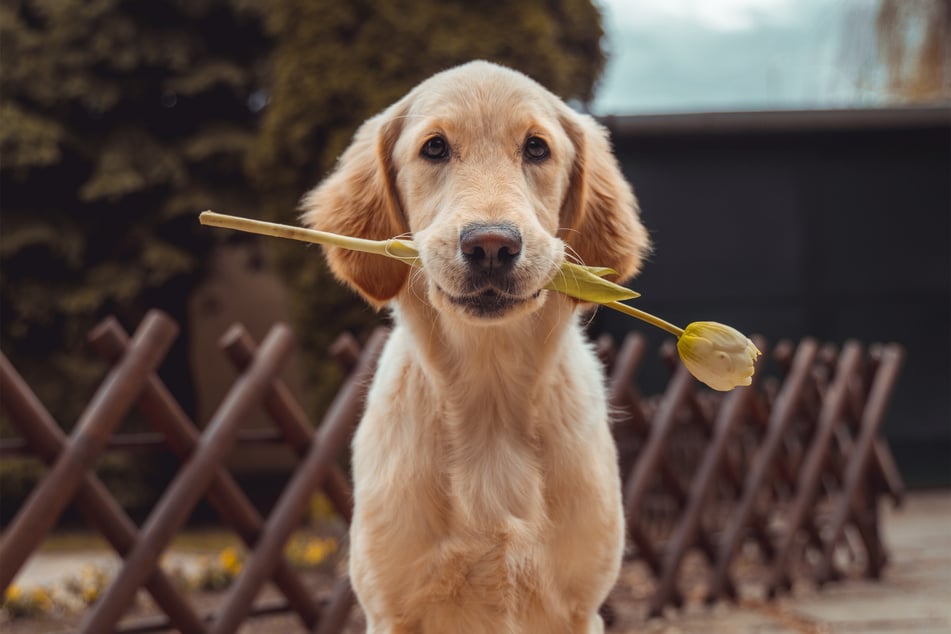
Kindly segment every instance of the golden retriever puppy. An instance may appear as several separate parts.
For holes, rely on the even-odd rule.
[[[474,62],[435,75],[361,127],[333,173],[304,199],[304,222],[313,228],[373,239],[411,235],[421,255],[422,269],[383,257],[334,248],[324,251],[334,273],[374,305],[391,307],[395,327],[384,351],[353,446],[355,513],[351,529],[350,576],[367,618],[369,633],[587,633],[604,631],[598,609],[616,580],[624,542],[620,484],[600,366],[581,330],[582,305],[543,287],[557,274],[565,257],[613,268],[625,279],[636,273],[649,243],[632,192],[611,152],[605,130],[524,75],[487,62]]]

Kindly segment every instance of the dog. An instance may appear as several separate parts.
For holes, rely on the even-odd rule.
[[[618,576],[625,538],[616,450],[610,430],[602,369],[582,331],[586,305],[543,287],[557,275],[565,258],[615,269],[621,281],[637,273],[650,244],[633,191],[620,172],[604,129],[523,74],[478,60],[436,74],[361,127],[329,176],[302,200],[302,222],[312,228],[370,239],[411,236],[420,254],[421,268],[380,256],[331,247],[324,250],[331,271],[377,308],[389,307],[394,322],[353,441],[354,515],[350,533],[349,576],[366,616],[369,633],[593,633],[605,630],[598,611]]]

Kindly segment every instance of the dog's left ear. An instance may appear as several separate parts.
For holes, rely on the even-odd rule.
[[[574,146],[575,157],[567,195],[561,210],[562,238],[584,265],[610,267],[619,272],[619,282],[633,277],[640,269],[643,260],[650,250],[650,239],[639,217],[639,208],[632,188],[624,177],[608,140],[608,131],[589,116],[569,111],[561,116],[562,124]]]
[[[340,158],[336,170],[302,200],[302,223],[312,228],[348,236],[374,240],[388,239],[408,232],[395,185],[392,151],[401,130],[401,118],[397,116],[396,105],[366,121],[356,133],[351,144]],[[338,278],[357,290],[372,305],[378,308],[397,295],[408,278],[410,267],[402,262],[378,255],[359,252],[336,247],[325,247],[324,252],[331,269]]]

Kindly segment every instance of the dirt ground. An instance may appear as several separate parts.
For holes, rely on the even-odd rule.
[[[911,494],[902,510],[885,509],[884,536],[891,558],[882,580],[851,579],[819,589],[799,583],[791,594],[771,602],[763,601],[757,583],[759,569],[752,560],[746,570],[739,570],[743,600],[738,604],[719,603],[708,607],[701,601],[706,570],[701,556],[695,554],[686,560],[680,584],[688,603],[682,610],[669,609],[662,618],[647,619],[647,602],[652,589],[650,577],[642,565],[635,562],[624,565],[619,582],[608,601],[611,621],[609,634],[900,634],[951,634],[951,491]],[[39,619],[0,620],[0,631],[12,634],[45,634],[74,631],[82,614],[61,614]],[[287,614],[249,621],[238,631],[242,634],[293,634],[307,631],[296,617]],[[318,597],[329,596],[333,579],[331,565],[304,573],[304,579]],[[193,593],[190,597],[203,612],[211,611],[224,597],[224,593]],[[132,620],[155,612],[149,598],[141,592],[125,618]],[[362,634],[364,626],[358,607],[353,608],[345,634]],[[281,598],[275,588],[267,586],[258,598],[260,604]]]

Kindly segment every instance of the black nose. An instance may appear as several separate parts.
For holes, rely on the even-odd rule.
[[[463,228],[460,235],[460,250],[471,269],[487,273],[504,273],[512,268],[520,255],[522,244],[520,232],[514,226],[505,224],[471,224]]]

